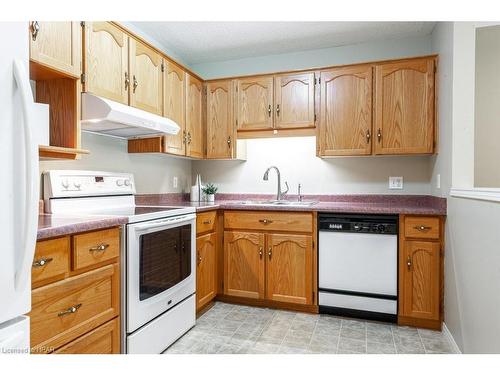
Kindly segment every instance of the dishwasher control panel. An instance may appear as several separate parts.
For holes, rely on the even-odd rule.
[[[322,231],[350,232],[384,234],[398,234],[398,216],[380,215],[353,215],[321,214],[319,217],[319,230]]]

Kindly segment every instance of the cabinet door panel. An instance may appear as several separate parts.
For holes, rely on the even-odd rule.
[[[264,272],[265,264],[263,255],[264,247],[264,234],[258,233],[234,232],[225,231],[224,236],[224,294],[234,296],[258,299],[264,298]]]
[[[377,137],[375,144],[375,153],[380,154],[405,154],[432,153],[434,140],[434,60],[431,58],[376,65],[375,76],[376,85],[375,96],[375,130]]]
[[[127,105],[129,104],[129,95],[126,83],[126,75],[128,75],[128,36],[118,28],[107,22],[86,22],[85,30],[85,49],[84,64],[86,76],[86,81],[84,85],[84,91]]]
[[[237,101],[236,105],[237,111],[237,122],[239,130],[256,130],[269,129],[273,127],[273,76],[267,76],[265,77],[256,77],[237,80]]]
[[[66,74],[79,78],[81,73],[81,46],[82,41],[81,28],[78,22],[46,22],[34,21],[30,23],[30,59],[38,63]]]
[[[175,135],[165,135],[165,152],[180,155],[185,155],[186,151],[185,134],[186,136],[185,117],[186,113],[185,108],[185,84],[186,74],[182,69],[171,63],[165,61],[164,83],[164,87],[163,91],[164,95],[163,105],[164,111],[163,115],[168,118],[176,122],[180,128],[179,132]]]
[[[300,304],[312,304],[312,237],[305,235],[269,234],[267,237],[267,261],[266,298],[270,300]]]
[[[202,116],[203,85],[201,81],[187,74],[186,77],[186,116],[187,146],[187,156],[198,158],[203,158],[204,154],[204,132]]]
[[[233,82],[229,80],[209,82],[207,85],[207,159],[225,159],[232,158],[235,153],[234,150],[236,141],[235,136],[235,130],[233,122]]]
[[[404,241],[404,255],[401,261],[400,272],[403,272],[403,286],[403,296],[402,315],[409,317],[429,319],[435,320],[439,319],[440,273],[440,244],[436,242],[412,241]]]
[[[315,127],[314,112],[314,73],[308,73],[306,74],[299,74],[281,75],[275,77],[275,128],[296,128]]]
[[[372,66],[356,66],[329,70],[321,72],[321,112],[319,138],[320,156],[351,155],[367,155],[371,153],[372,106]]]
[[[162,78],[162,73],[161,69],[162,57],[155,51],[144,44],[130,37],[129,44],[130,80],[130,105],[135,107],[161,116],[163,111]]]
[[[197,238],[196,246],[197,248],[197,273],[196,277],[197,281],[196,287],[197,309],[198,310],[215,298],[217,288],[216,287],[216,233],[212,233]]]

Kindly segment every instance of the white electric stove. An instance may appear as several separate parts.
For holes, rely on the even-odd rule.
[[[160,206],[136,206],[134,196],[136,192],[133,174],[105,172],[65,170],[53,170],[44,173],[44,197],[45,211],[55,215],[119,216],[128,218],[128,224],[124,225],[122,233],[122,351],[128,353],[161,353],[195,324],[195,253],[196,219],[194,207]]]

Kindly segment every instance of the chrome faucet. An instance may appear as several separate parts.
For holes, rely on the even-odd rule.
[[[277,193],[276,200],[280,201],[281,200],[283,199],[284,195],[288,192],[289,188],[288,184],[285,180],[286,190],[282,192],[281,189],[281,180],[280,173],[279,169],[275,166],[270,166],[265,172],[263,178],[264,181],[268,181],[269,172],[271,169],[275,169],[277,173]]]

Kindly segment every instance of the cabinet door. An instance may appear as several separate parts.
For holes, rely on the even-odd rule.
[[[119,29],[110,23],[106,22],[85,22],[85,38],[84,43],[85,47],[84,66],[86,77],[84,85],[84,91],[127,105],[129,104],[128,91],[128,36]]]
[[[175,135],[165,135],[165,152],[178,155],[186,155],[186,134],[185,119],[186,113],[185,108],[185,86],[186,75],[184,71],[175,64],[165,61],[164,83],[163,94],[163,106],[164,110],[163,115],[168,118],[176,122],[180,128],[179,132]]]
[[[30,59],[44,66],[75,77],[80,78],[81,70],[81,53],[82,39],[81,28],[79,22],[48,22],[32,21],[30,24]]]
[[[202,116],[203,85],[201,81],[186,73],[186,120],[187,142],[187,151],[186,155],[195,158],[203,158],[204,154],[204,136]]]
[[[440,293],[440,244],[437,242],[413,241],[404,241],[404,256],[400,260],[400,274],[402,274],[402,282],[400,286],[402,294],[402,316],[435,320],[439,319]]]
[[[229,80],[209,82],[207,85],[207,159],[227,159],[232,158],[235,153],[235,130],[233,120],[233,82]]]
[[[315,126],[314,99],[314,73],[307,73],[303,74],[294,74],[280,75],[275,77],[275,128],[302,128]]]
[[[198,310],[215,298],[217,288],[216,287],[216,233],[211,233],[197,238],[196,243],[197,252],[196,297],[197,301],[196,306]]]
[[[371,153],[372,123],[372,67],[366,65],[334,69],[321,72],[321,97],[320,114],[319,135],[318,139],[320,156],[353,155],[367,155]]]
[[[269,234],[267,237],[267,251],[266,255],[267,261],[266,287],[267,293],[266,298],[270,300],[300,304],[312,304],[312,237],[307,235]]]
[[[408,154],[433,153],[434,135],[434,60],[430,58],[425,58],[377,65],[375,69],[375,125],[374,129],[376,133],[375,154]]]
[[[130,105],[135,107],[161,116],[163,112],[163,104],[162,69],[161,71],[162,58],[158,53],[144,44],[129,37],[129,53],[130,75],[130,86],[131,90],[130,99]]]
[[[225,231],[224,236],[224,294],[234,296],[258,299],[264,298],[264,290],[265,286],[264,281],[265,274],[264,273],[265,266],[264,255],[264,234],[260,233],[236,232]]]
[[[240,130],[263,130],[273,128],[273,76],[262,77],[244,78],[236,81],[237,89],[236,115],[237,127]]]

